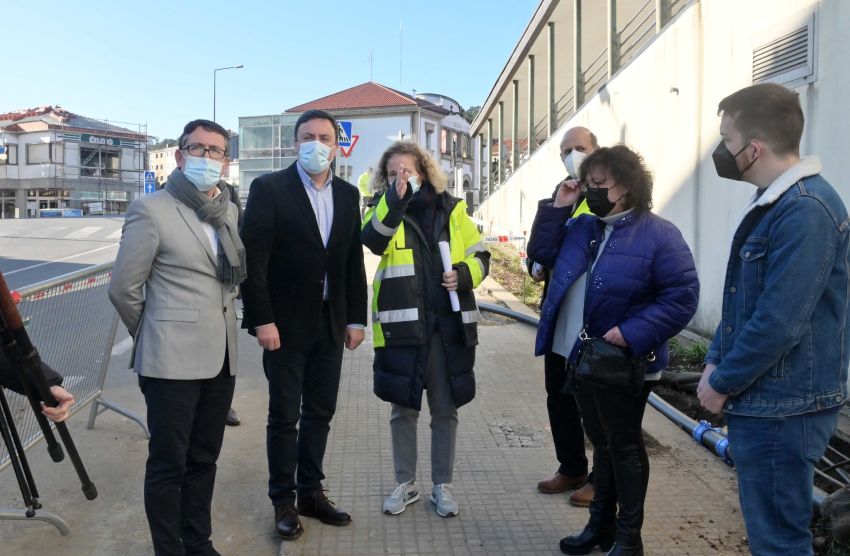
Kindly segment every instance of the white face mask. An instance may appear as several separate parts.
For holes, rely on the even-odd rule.
[[[299,161],[304,169],[311,174],[320,174],[329,168],[331,162],[330,158],[331,148],[319,141],[312,141],[308,142],[300,143],[299,150]]]
[[[421,184],[419,180],[419,176],[415,175],[411,175],[408,179],[408,183],[411,188],[412,193],[416,193],[420,188]]]
[[[575,179],[579,179],[579,171],[581,164],[588,155],[582,152],[573,149],[570,153],[563,158],[563,162],[570,178]]]
[[[186,161],[182,171],[186,178],[200,191],[205,192],[211,190],[220,181],[223,168],[223,161],[215,160],[205,157],[199,157],[188,155],[183,155]]]

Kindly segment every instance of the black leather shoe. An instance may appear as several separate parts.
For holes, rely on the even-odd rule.
[[[275,506],[275,532],[278,537],[288,540],[294,540],[301,536],[303,529],[297,512],[293,503],[289,502],[279,506]]]
[[[570,555],[584,555],[589,553],[597,546],[604,552],[610,550],[614,544],[615,527],[609,527],[600,529],[592,528],[587,525],[580,534],[563,538],[560,542],[560,548],[563,553]]]
[[[327,498],[323,490],[320,489],[312,493],[299,494],[297,503],[298,509],[298,513],[303,516],[315,518],[326,524],[337,526],[345,526],[351,523],[351,515],[344,511],[337,509],[332,501]]]
[[[620,542],[616,542],[606,556],[643,556],[644,554],[642,543],[640,541],[634,544],[625,545]]]
[[[236,410],[231,407],[228,410],[226,420],[226,425],[231,427],[238,426],[242,423]]]

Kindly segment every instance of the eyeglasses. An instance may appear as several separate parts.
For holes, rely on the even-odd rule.
[[[209,147],[199,144],[191,144],[186,146],[182,149],[191,156],[202,157],[207,153],[209,153],[209,158],[216,160],[223,160],[227,155],[227,150],[215,146]]]
[[[596,191],[601,190],[605,190],[610,189],[617,186],[617,184],[613,184],[609,186],[604,186],[604,182],[600,183],[595,183],[589,180],[585,180],[583,183],[584,187],[588,190]]]

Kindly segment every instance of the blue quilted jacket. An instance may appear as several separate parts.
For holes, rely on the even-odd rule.
[[[696,312],[699,295],[699,283],[692,255],[678,228],[670,222],[649,212],[639,214],[630,213],[615,221],[611,234],[593,270],[584,308],[584,322],[590,337],[601,337],[614,326],[619,326],[627,345],[639,356],[655,350],[656,358],[649,371],[666,368],[669,358],[666,342],[685,327]],[[551,351],[556,320],[565,295],[570,287],[587,269],[593,243],[598,246],[603,239],[604,223],[595,216],[584,215],[568,220],[569,207],[557,208],[550,205],[538,209],[535,230],[527,249],[529,257],[552,270],[548,291],[542,308],[535,349],[536,356]],[[569,360],[575,359],[579,343],[577,339]]]

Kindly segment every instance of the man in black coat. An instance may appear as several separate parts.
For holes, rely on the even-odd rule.
[[[323,111],[311,110],[301,115],[295,125],[295,143],[299,160],[287,169],[259,177],[251,185],[241,232],[247,255],[248,277],[241,287],[245,311],[243,326],[255,334],[262,349],[264,370],[269,382],[269,416],[267,428],[267,447],[270,473],[269,495],[275,508],[275,531],[281,538],[296,539],[303,531],[298,515],[313,517],[332,525],[348,525],[352,516],[336,507],[322,492],[323,462],[330,422],[335,412],[344,346],[353,351],[364,339],[367,309],[366,279],[360,238],[359,195],[356,187],[332,175],[330,165],[337,151],[337,122]]]
[[[545,384],[547,395],[547,407],[556,455],[559,462],[559,468],[553,477],[539,482],[537,486],[539,491],[548,494],[556,494],[576,489],[569,497],[570,504],[582,507],[588,506],[593,497],[592,474],[588,476],[588,462],[585,454],[584,431],[576,400],[572,393],[561,391],[567,378],[565,357],[551,351],[544,356]],[[561,142],[560,149],[561,157],[568,175],[564,180],[557,185],[552,196],[539,200],[538,207],[551,204],[561,187],[572,187],[578,178],[578,172],[582,159],[598,148],[597,138],[588,128],[577,126],[567,130]],[[544,281],[543,299],[548,288],[549,270],[529,258],[526,262],[529,274],[536,281]],[[572,215],[589,212],[583,194],[571,209]],[[532,226],[531,236],[535,235],[537,226]]]

